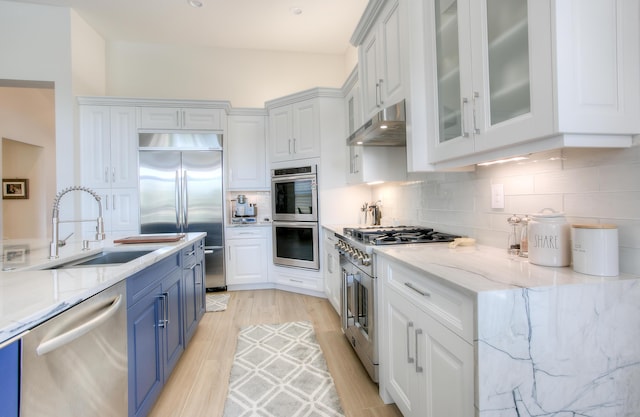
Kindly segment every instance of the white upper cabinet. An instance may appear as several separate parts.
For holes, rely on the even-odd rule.
[[[359,66],[362,94],[362,102],[365,118],[368,119],[379,111],[404,99],[405,76],[403,72],[407,63],[404,54],[406,47],[404,32],[404,1],[387,1],[383,7],[372,26],[368,30],[367,34],[359,46]]]
[[[80,105],[80,150],[81,180],[82,185],[92,188],[120,188],[137,187],[138,178],[137,165],[137,144],[136,109],[132,107],[88,105]]]
[[[220,109],[204,108],[178,108],[170,107],[166,108],[158,107],[140,107],[140,123],[139,127],[142,129],[182,129],[205,130],[219,130],[223,129],[224,110]]]
[[[488,160],[567,146],[594,147],[622,147],[631,145],[631,135],[640,132],[640,78],[638,16],[638,2],[616,1],[585,2],[578,0],[428,0],[424,2],[409,2],[411,66],[424,71],[410,71],[412,88],[424,88],[425,94],[418,93],[410,111],[414,120],[422,114],[426,123],[418,125],[411,138],[420,152],[417,167],[433,164],[443,167],[463,166]]]
[[[225,146],[227,158],[228,190],[258,190],[269,189],[266,155],[266,111],[263,115],[241,114],[233,114],[228,117],[228,127]]]
[[[320,128],[318,99],[308,99],[303,101],[273,108],[269,110],[270,154],[271,162],[276,162],[309,158],[316,158],[320,156]]]

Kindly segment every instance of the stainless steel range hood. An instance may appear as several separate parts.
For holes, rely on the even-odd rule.
[[[351,135],[347,139],[347,146],[359,145],[370,146],[406,146],[406,131],[405,100],[383,109]]]

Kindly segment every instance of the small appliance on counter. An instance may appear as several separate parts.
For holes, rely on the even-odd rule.
[[[235,200],[232,200],[232,213],[231,224],[252,224],[256,223],[257,212],[257,208],[255,204],[248,202],[246,196],[241,194],[237,196]]]

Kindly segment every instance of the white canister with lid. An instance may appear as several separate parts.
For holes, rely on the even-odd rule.
[[[545,266],[561,267],[570,265],[571,258],[570,237],[570,227],[563,213],[556,212],[552,209],[547,208],[538,213],[532,214],[528,226],[528,257],[530,263]]]
[[[617,276],[619,273],[618,242],[618,233],[617,226],[612,224],[573,224],[571,227],[572,247],[573,263],[573,269],[577,272],[590,275],[603,276]]]

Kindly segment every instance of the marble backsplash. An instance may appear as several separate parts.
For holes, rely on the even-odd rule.
[[[618,225],[619,239],[620,272],[640,275],[640,172],[640,140],[636,138],[634,146],[627,149],[566,149],[528,155],[528,160],[481,167],[469,172],[430,173],[410,174],[410,181],[377,185],[372,190],[371,200],[382,200],[383,224],[415,224],[475,238],[480,244],[506,248],[508,228],[507,219],[512,214],[532,214],[548,207],[565,213],[569,223],[612,223]],[[491,209],[491,184],[504,184],[505,209]]]

